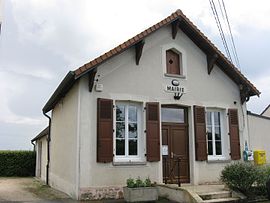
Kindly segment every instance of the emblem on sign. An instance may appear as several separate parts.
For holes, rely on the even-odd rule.
[[[171,85],[165,85],[165,91],[169,93],[174,93],[174,98],[177,100],[179,100],[184,93],[186,93],[186,88],[184,86],[180,86],[180,82],[178,80],[174,79],[171,81]]]

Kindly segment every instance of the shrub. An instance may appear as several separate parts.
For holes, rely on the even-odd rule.
[[[12,176],[22,176],[20,177],[29,176],[34,176],[35,174],[36,153],[33,151],[0,151],[0,176],[7,176],[5,177]]]
[[[145,186],[147,187],[151,187],[152,184],[150,178],[149,177],[145,179]]]
[[[139,176],[136,180],[136,187],[145,187],[144,183]]]
[[[127,183],[127,187],[131,188],[144,187],[151,187],[152,185],[151,181],[149,177],[144,180],[146,181],[144,181],[139,177],[135,180],[132,178],[128,178],[126,182]]]
[[[255,196],[266,195],[266,183],[268,179],[269,181],[270,175],[270,167],[268,166],[257,166],[250,163],[234,163],[227,166],[222,170],[221,175],[221,181],[227,185],[230,189],[234,190],[238,190],[248,196]]]
[[[134,179],[132,178],[128,178],[126,182],[127,183],[127,187],[132,188],[134,188],[136,186],[135,183]]]
[[[257,187],[253,187],[254,191],[255,194],[260,195],[266,195],[267,193],[266,187],[266,183],[270,178],[270,167],[268,166],[257,166],[258,174],[255,185]]]
[[[256,182],[256,179],[258,175],[258,171],[254,165],[249,163],[235,163],[230,165],[229,165],[224,168],[221,173],[221,181],[225,183],[228,187],[232,189],[236,189],[246,194],[246,193],[252,189],[252,185]]]

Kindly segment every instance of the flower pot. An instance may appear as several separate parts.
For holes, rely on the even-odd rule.
[[[125,187],[123,188],[124,196],[125,201],[130,202],[141,202],[150,201],[154,201],[158,200],[158,195],[157,188],[155,187],[145,187],[131,188]]]

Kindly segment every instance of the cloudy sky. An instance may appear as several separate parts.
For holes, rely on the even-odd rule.
[[[169,15],[176,10],[180,9],[223,51],[222,44],[208,0],[100,0],[96,1],[76,0],[4,0],[2,12],[2,31],[0,37],[0,134],[0,149],[33,149],[29,141],[46,126],[48,121],[42,114],[41,109],[62,79],[69,70],[73,70],[104,52],[108,50]],[[270,101],[270,71],[268,67],[270,50],[270,3],[266,0],[255,1],[247,0],[225,0],[226,6],[234,36],[242,71],[262,93],[260,98],[252,98],[248,105],[249,109],[259,114]]]

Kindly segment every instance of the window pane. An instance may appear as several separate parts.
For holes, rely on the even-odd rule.
[[[123,105],[116,105],[116,121],[124,121],[125,119],[125,106]]]
[[[170,108],[161,108],[161,114],[162,122],[169,122],[180,123],[184,123],[184,109]]]
[[[129,155],[137,155],[137,140],[129,140]]]
[[[128,117],[129,117],[129,121],[134,122],[138,121],[137,120],[137,108],[134,106],[129,106]]]
[[[211,126],[208,126],[207,129],[207,134],[208,136],[207,135],[208,140],[212,140],[212,130]]]
[[[212,141],[212,133],[211,132],[209,133],[208,131],[207,135],[208,141]]]
[[[215,139],[216,141],[220,141],[221,140],[221,136],[220,127],[215,127]]]
[[[220,126],[220,112],[214,112],[214,120],[215,126]]]
[[[125,138],[125,123],[123,122],[117,122],[116,125],[116,138]]]
[[[212,125],[211,118],[211,112],[207,112],[207,123],[208,125]]]
[[[129,123],[129,138],[137,138],[137,123]]]
[[[208,155],[213,155],[213,148],[212,141],[208,141]]]
[[[215,143],[216,147],[216,155],[222,155],[222,149],[221,142],[220,141],[216,141]]]
[[[117,139],[116,142],[116,155],[125,155],[125,140],[123,139]]]

